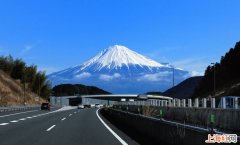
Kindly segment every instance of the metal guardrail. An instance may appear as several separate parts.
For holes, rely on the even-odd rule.
[[[0,105],[0,113],[3,112],[17,111],[21,111],[35,109],[37,109],[41,106],[13,106],[1,107]]]

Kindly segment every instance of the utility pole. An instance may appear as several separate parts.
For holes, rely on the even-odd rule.
[[[38,79],[38,99],[40,103],[40,76]]]
[[[172,70],[173,78],[173,88],[175,84],[175,83],[174,80],[175,82],[174,76],[175,78],[175,73],[174,66],[172,66]]]
[[[214,69],[213,76],[213,92],[214,90],[213,94],[214,96],[212,97],[215,97],[216,93],[216,82],[215,69],[215,64],[217,63],[210,63],[212,64]]]
[[[175,69],[173,65],[170,65],[170,63],[162,63],[168,66],[172,69],[172,87],[176,86],[175,85]]]
[[[26,105],[26,97],[25,99],[26,94],[25,92],[26,90],[25,82],[26,82],[25,78],[26,80],[25,76],[26,70],[25,69],[27,68],[24,68],[23,77],[23,84],[24,98],[24,105]]]
[[[27,89],[25,88],[25,80],[24,80],[24,105],[26,105],[26,99],[25,96],[26,96],[25,91]],[[25,79],[25,78],[24,78]]]

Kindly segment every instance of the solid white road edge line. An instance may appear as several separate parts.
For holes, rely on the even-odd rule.
[[[17,113],[11,114],[0,116],[0,118],[5,117],[6,117],[14,115],[27,113],[31,112],[40,111],[38,110],[32,110],[30,111],[21,112]]]
[[[54,125],[52,126],[45,131],[49,131],[55,127],[57,125]]]
[[[122,145],[129,145],[120,137],[107,125],[101,118],[98,113],[99,109],[96,111],[96,114],[99,119],[102,123],[114,136],[116,138],[120,141],[118,142],[121,142]]]

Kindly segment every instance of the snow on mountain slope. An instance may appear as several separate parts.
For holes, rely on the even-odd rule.
[[[74,75],[78,75],[82,73],[82,72],[97,73],[123,73],[130,76],[134,75],[141,73],[146,73],[150,72],[152,73],[157,72],[162,68],[170,68],[170,66],[161,64],[144,56],[133,51],[124,46],[118,45],[114,45],[104,50],[91,59],[80,65],[66,69],[56,73],[52,74],[53,75],[57,75],[70,76],[74,77]]]
[[[157,62],[138,53],[131,50],[124,46],[118,45],[114,45],[104,50],[98,54],[94,57],[80,65],[73,67],[57,72],[53,73],[48,76],[51,81],[55,84],[66,83],[82,83],[86,85],[94,85],[114,93],[118,93],[122,92],[124,93],[144,91],[152,91],[162,89],[167,89],[171,83],[172,77],[172,68],[168,65],[164,65]],[[175,69],[175,81],[179,82],[183,80],[188,77],[190,73],[181,69]],[[145,85],[144,89],[141,85]]]
[[[135,52],[131,50],[124,46],[119,45],[115,45],[111,47],[110,47],[107,49],[106,49],[93,58],[83,64],[82,69],[81,67],[82,70],[94,64],[98,64],[99,67],[97,69],[99,70],[105,67],[109,69],[115,69],[123,66],[124,65],[128,67],[129,69],[129,65],[138,65],[142,67],[144,66],[151,67],[162,67],[163,65],[146,57]]]

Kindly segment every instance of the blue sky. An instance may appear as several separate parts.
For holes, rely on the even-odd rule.
[[[178,67],[191,71],[204,72],[206,66],[213,62],[219,61],[220,57],[223,55],[240,40],[240,14],[239,12],[240,0],[140,0],[34,0],[0,0],[0,55],[6,55],[10,54],[14,57],[21,58],[29,64],[37,64],[40,70],[45,70],[49,73],[73,66],[78,65],[92,57],[102,50],[112,45],[120,44],[160,62],[168,62]]]

